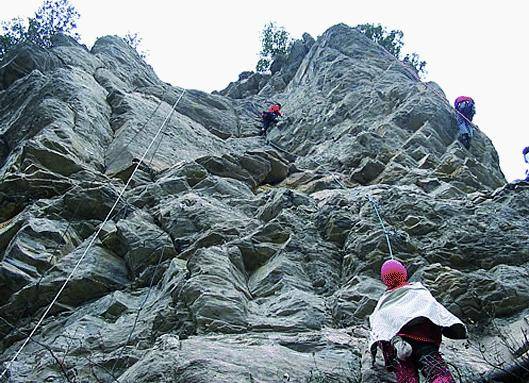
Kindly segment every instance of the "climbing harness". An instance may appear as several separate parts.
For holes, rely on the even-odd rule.
[[[51,302],[48,306],[35,326],[13,357],[11,358],[3,372],[0,375],[0,380],[7,372],[36,332],[54,305],[81,264],[90,249],[94,244],[106,223],[111,216],[132,180],[135,174],[145,159],[148,153],[172,115],[178,104],[187,90],[184,89],[179,97],[173,105],[170,111],[160,126],[157,132],[153,138],[124,186],[121,190],[114,204],[113,205],[97,231],[93,236],[88,245],[60,288]]]

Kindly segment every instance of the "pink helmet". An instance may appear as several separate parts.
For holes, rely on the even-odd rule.
[[[460,103],[463,102],[468,101],[472,103],[474,103],[474,101],[471,97],[465,96],[460,96],[458,97],[457,97],[454,103],[454,107],[457,108]]]
[[[386,286],[391,289],[402,286],[406,283],[408,278],[407,271],[404,265],[400,262],[396,260],[388,260],[382,265],[381,270],[381,279]]]

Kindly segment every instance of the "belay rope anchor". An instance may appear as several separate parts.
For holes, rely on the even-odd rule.
[[[387,244],[389,251],[390,258],[393,260],[394,258],[393,254],[390,240],[388,231],[387,231],[385,226],[378,209],[378,204],[374,199],[374,198],[369,195],[366,195],[366,197],[373,207],[374,210],[379,221],[386,239]]]

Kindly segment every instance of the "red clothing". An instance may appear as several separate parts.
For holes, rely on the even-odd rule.
[[[281,111],[280,113],[281,107],[279,105],[275,104],[269,107],[268,112],[273,113],[279,116],[282,116]]]
[[[436,325],[428,319],[424,319],[424,320],[416,324],[404,326],[399,332],[398,335],[404,338],[408,338],[415,341],[427,343],[432,343],[438,346],[441,344],[442,338],[442,331],[440,327]]]

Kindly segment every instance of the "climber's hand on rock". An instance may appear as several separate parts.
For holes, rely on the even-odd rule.
[[[396,349],[397,353],[397,358],[402,361],[406,360],[410,357],[412,353],[412,349],[411,345],[402,338],[398,336],[396,336],[391,339],[391,343],[394,348]]]

